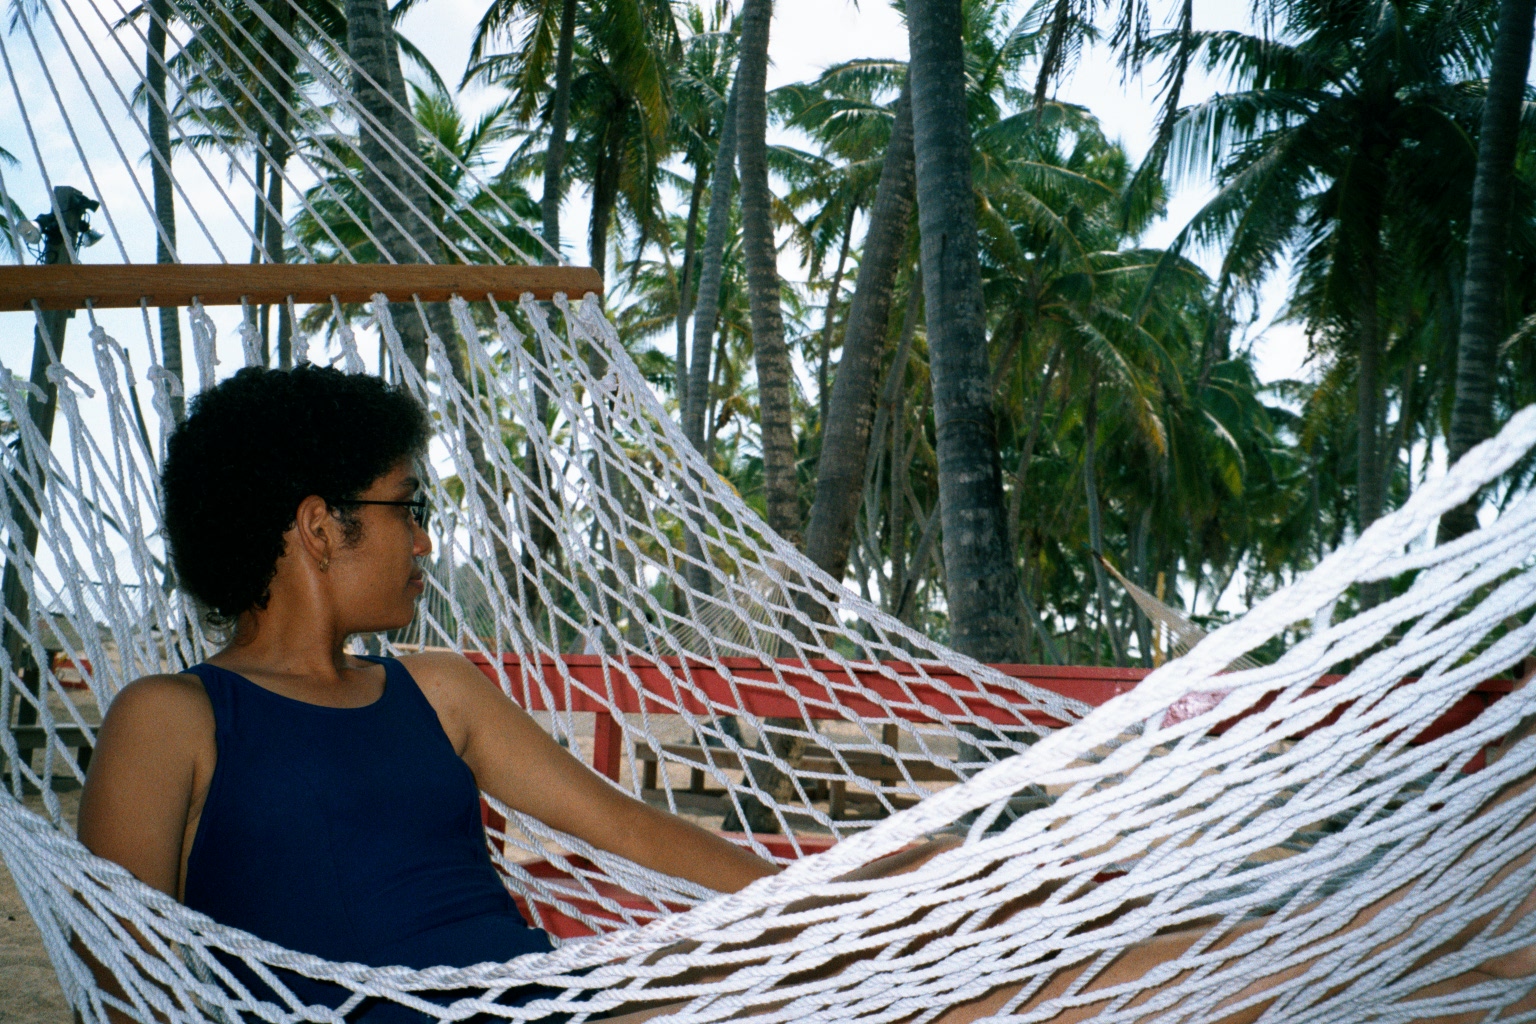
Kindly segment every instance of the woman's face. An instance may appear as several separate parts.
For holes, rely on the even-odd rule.
[[[357,541],[342,548],[331,559],[329,572],[350,632],[371,632],[404,627],[414,618],[416,601],[424,589],[423,571],[418,561],[431,553],[432,545],[428,533],[416,522],[413,509],[396,505],[356,504],[343,509],[362,524]],[[421,497],[421,485],[409,461],[403,461],[358,495],[358,502],[408,502]]]

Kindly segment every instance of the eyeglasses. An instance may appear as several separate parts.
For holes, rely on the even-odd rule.
[[[412,517],[418,526],[425,530],[428,524],[430,515],[430,505],[426,498],[422,497],[406,501],[392,501],[353,499],[334,502],[339,506],[352,506],[371,505],[408,508]]]

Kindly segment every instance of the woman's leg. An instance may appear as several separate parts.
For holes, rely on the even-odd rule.
[[[1132,945],[1085,988],[1085,992],[1109,990],[1137,981],[1154,969],[1178,959],[1206,935],[1205,929],[1186,929],[1161,935]],[[1536,1009],[1536,947],[1525,947],[1491,959],[1458,976],[1419,990],[1415,998],[1426,999],[1448,995],[1488,981],[1532,978],[1534,989],[1505,1012],[1512,1014]],[[936,1024],[965,1024],[996,1013],[1017,996],[1022,986],[1012,985],[999,988],[972,1002],[956,1006],[938,1018]],[[1260,978],[1221,1005],[1226,1008],[1238,1005],[1305,974],[1316,963],[1315,958]],[[1084,963],[1060,971],[1040,992],[1009,1012],[1023,1013],[1064,994],[1088,967]],[[1347,934],[1365,927],[1380,914],[1400,902],[1413,888],[1406,885],[1361,910],[1338,934]],[[1536,785],[1536,764],[1527,773],[1488,801],[1480,814],[1523,794]],[[1049,1024],[1076,1024],[1089,1019],[1107,1006],[1105,1001],[1066,1008],[1051,1018]],[[1253,1024],[1272,1002],[1270,998],[1213,1019],[1210,1024]],[[1435,951],[1435,956],[1455,952],[1491,921],[1491,914],[1469,923],[1458,935]],[[1436,1015],[1430,1009],[1416,1024],[1474,1024],[1486,1018],[1486,1010],[1453,1015]],[[1268,919],[1260,918],[1240,923],[1212,947],[1218,950],[1265,925]],[[1501,935],[1536,910],[1535,891],[1526,898],[1500,929]],[[1486,888],[1493,888],[1530,862],[1536,851],[1515,859],[1492,878]],[[1145,991],[1136,1001],[1142,1002],[1181,983],[1182,975]],[[1536,828],[1535,811],[1518,825],[1520,830]],[[1425,909],[1424,918],[1445,909],[1439,905]],[[1513,737],[1504,744],[1509,747],[1520,737]]]
[[[1162,934],[1132,945],[1085,987],[1084,993],[1115,990],[1184,955],[1207,935],[1207,929],[1191,928]],[[1448,995],[1487,981],[1536,977],[1536,948],[1529,947],[1488,960],[1471,971],[1419,991],[1418,999]],[[959,842],[953,837],[942,837],[879,860],[844,876],[849,881],[887,877],[911,871]],[[1022,987],[1016,984],[999,987],[981,998],[953,1007],[937,1019],[937,1024],[965,1024],[996,1013],[1015,999]],[[1235,1007],[1306,973],[1316,962],[1315,958],[1261,977],[1217,1008]],[[1038,992],[1009,1012],[1022,1014],[1066,993],[1088,968],[1086,963],[1062,969]],[[1412,887],[1405,886],[1366,907],[1336,935],[1363,929],[1378,915],[1399,903]],[[1110,998],[1107,994],[1103,1001],[1065,1008],[1050,1019],[1050,1024],[1078,1024],[1103,1010]],[[1212,1020],[1209,1024],[1253,1024],[1272,1003],[1272,999],[1259,1001]],[[1493,797],[1479,814],[1526,793],[1536,782],[1535,763],[1529,772]],[[682,1007],[677,1003],[646,1008],[608,1018],[614,1024],[635,1024]],[[1269,923],[1267,918],[1255,918],[1233,927],[1211,947],[1219,950]],[[1456,951],[1489,923],[1488,917],[1470,923],[1461,933],[1436,951],[1437,956]],[[1472,1024],[1486,1016],[1483,1011],[1449,1016],[1427,1013],[1422,1024]],[[1536,893],[1532,893],[1501,928],[1506,931],[1536,909]],[[1488,884],[1492,887],[1525,865],[1535,853],[1527,853],[1502,869]],[[1134,1001],[1143,1002],[1181,983],[1182,975],[1144,990]],[[1535,989],[1510,1010],[1516,1012],[1536,1008]],[[806,910],[825,901],[807,900],[786,909]],[[1518,826],[1523,830],[1536,826],[1535,812]],[[1523,737],[1511,735],[1503,744],[1506,750]],[[703,981],[712,977],[701,973],[688,980]],[[1516,689],[1526,686],[1533,677],[1528,674]],[[1443,908],[1427,908],[1425,917]],[[766,935],[761,941],[766,946],[773,938]],[[1529,722],[1521,733],[1532,731]]]

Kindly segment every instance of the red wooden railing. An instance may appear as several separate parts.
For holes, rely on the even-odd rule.
[[[760,717],[810,717],[814,719],[843,719],[843,709],[881,719],[888,714],[869,694],[876,694],[895,705],[897,714],[910,721],[938,721],[940,716],[969,713],[1002,725],[1016,724],[1021,717],[1050,729],[1066,724],[1038,711],[1026,697],[1000,688],[979,689],[971,679],[953,668],[924,664],[927,681],[908,663],[892,662],[847,668],[830,661],[811,661],[808,665],[831,680],[830,685],[806,673],[806,665],[795,659],[780,659],[776,671],[756,659],[725,659],[735,681],[734,688],[711,663],[689,661],[685,671],[679,659],[627,659],[628,674],[605,668],[599,655],[565,655],[560,658],[576,686],[568,687],[553,658],[543,656],[541,666],[546,688],[520,686],[525,668],[516,655],[503,656],[506,674],[513,684],[513,697],[528,710],[590,712],[595,714],[593,769],[617,782],[622,761],[622,732],[611,712],[639,713],[668,714],[680,698],[690,713],[705,714],[705,702],[690,694],[680,694],[672,679],[684,675],[717,708],[737,708]],[[1131,689],[1150,673],[1148,669],[1007,664],[990,666],[999,672],[1095,707]],[[1412,741],[1422,744],[1466,725],[1513,687],[1512,681],[1496,679],[1482,682]],[[469,657],[491,679],[498,677],[488,658],[473,653]],[[803,706],[784,693],[784,686],[794,687],[807,701]],[[1343,676],[1323,676],[1312,689],[1322,690]],[[1342,705],[1314,729],[1336,721],[1346,708]],[[608,702],[595,699],[594,693],[612,694]]]
[[[888,714],[869,693],[888,699],[908,721],[933,721],[938,716],[968,712],[1005,726],[1022,718],[1049,728],[1066,724],[1039,712],[1027,698],[1007,690],[979,689],[970,678],[944,666],[924,665],[925,681],[910,664],[893,662],[848,668],[826,660],[809,663],[831,683],[807,675],[802,662],[784,658],[774,669],[759,661],[743,658],[724,661],[735,678],[735,688],[711,664],[689,661],[685,676],[717,708],[737,708],[761,717],[843,718],[840,707],[881,719]],[[628,673],[605,669],[600,655],[567,655],[560,659],[575,686],[568,686],[556,661],[546,655],[540,662],[545,688],[523,685],[525,667],[514,654],[503,658],[513,697],[531,711],[567,711],[595,713],[593,769],[617,782],[622,761],[622,731],[612,712],[652,714],[676,713],[673,703],[681,698],[691,713],[705,713],[704,702],[693,695],[680,695],[672,680],[686,672],[678,659],[628,659]],[[1125,668],[994,665],[998,672],[1096,707],[1136,686],[1150,670]],[[1423,744],[1466,725],[1515,686],[1511,680],[1495,679],[1483,682],[1445,712],[1411,742]],[[537,878],[566,891],[566,901],[589,917],[617,922],[621,919],[590,898],[570,875],[544,860],[522,865]],[[562,939],[592,934],[588,926],[540,900],[539,909],[545,928]],[[640,914],[655,913],[655,905],[601,879],[592,883],[601,894]],[[781,859],[798,856],[796,845],[783,837],[759,835],[755,838]],[[820,852],[835,841],[829,836],[795,836],[800,852]],[[487,825],[504,832],[506,821],[482,801],[482,812]],[[471,653],[470,658],[491,680],[499,677],[489,659]],[[1348,705],[1342,705],[1308,732],[1336,722]],[[803,706],[784,694],[783,686],[793,686],[807,701]],[[1324,676],[1311,689],[1319,691],[1344,677]],[[1462,768],[1472,772],[1484,766],[1481,752]],[[516,897],[525,919],[534,920],[524,897]],[[1222,732],[1240,717],[1217,724],[1215,731]],[[612,694],[608,702],[595,699],[594,693]]]

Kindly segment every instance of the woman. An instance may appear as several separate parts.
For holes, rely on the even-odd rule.
[[[349,636],[406,626],[424,585],[419,561],[431,552],[415,465],[423,455],[430,428],[418,404],[377,379],[306,366],[289,372],[249,369],[199,396],[169,443],[163,479],[166,531],[180,586],[206,605],[210,624],[229,630],[229,644],[202,666],[137,680],[116,696],[101,729],[81,803],[78,834],[90,849],[210,917],[282,945],[333,960],[420,968],[497,961],[551,948],[545,934],[525,925],[491,864],[480,823],[478,791],[606,851],[720,891],[735,891],[776,869],[731,843],[623,794],[569,755],[464,657],[428,652],[396,660],[347,655]],[[1168,933],[1129,949],[1087,991],[1135,979],[1193,946],[1201,931]],[[1012,986],[950,1010],[941,1020],[954,1024],[994,1012],[1018,992]],[[305,1001],[339,1006],[346,991],[287,973],[282,978]],[[373,1024],[423,1020],[415,1011],[377,1000],[348,1018]],[[860,870],[867,878],[913,867],[943,846],[932,844]],[[1534,967],[1525,955],[1482,966],[1483,977],[1522,975]],[[1064,969],[1020,1010],[1067,990],[1082,968]],[[1082,1020],[1098,1007],[1078,1007],[1055,1019]],[[236,964],[242,980],[260,994],[262,984]],[[1256,979],[1251,994],[1283,979]],[[1252,1020],[1257,1007],[1231,1019]]]
[[[376,378],[305,366],[291,372],[247,369],[198,398],[187,421],[170,438],[163,477],[166,531],[179,584],[207,607],[210,624],[230,630],[228,646],[188,672],[138,679],[115,697],[102,728],[80,807],[79,836],[88,847],[195,909],[282,945],[336,960],[418,967],[498,961],[551,948],[546,934],[525,925],[491,864],[479,818],[479,791],[605,850],[718,890],[735,891],[776,868],[701,828],[627,797],[575,760],[467,660],[457,654],[423,653],[399,659],[353,657],[344,650],[350,636],[408,625],[424,585],[420,561],[432,551],[414,465],[424,453],[430,427],[419,405]],[[306,999],[335,1003],[344,992],[295,977],[287,980]],[[418,1020],[420,1015],[380,1002],[359,1020]]]

